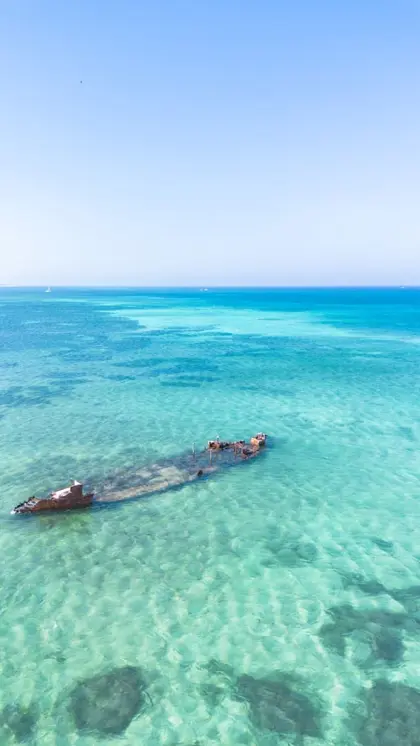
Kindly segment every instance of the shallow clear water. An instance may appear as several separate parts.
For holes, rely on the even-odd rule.
[[[151,746],[317,744],[418,744],[417,696],[420,680],[420,290],[145,291],[123,290],[18,290],[0,289],[0,547],[1,553],[0,742],[90,746],[97,743]],[[248,437],[261,429],[269,434],[269,447],[263,457],[174,491],[97,510],[27,518],[8,515],[11,508],[29,495],[45,493],[76,478],[96,484],[185,451],[218,435],[225,439]],[[108,723],[113,711],[121,712],[130,696],[131,669],[137,670],[132,713]],[[108,697],[97,692],[94,678],[103,674]],[[397,715],[392,709],[383,679],[391,684],[391,701],[400,703]],[[88,705],[76,686],[91,687]],[[398,732],[399,716],[411,726]],[[389,742],[390,719],[397,730]]]

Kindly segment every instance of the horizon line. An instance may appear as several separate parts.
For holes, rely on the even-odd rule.
[[[315,284],[265,285],[163,285],[154,284],[148,285],[120,284],[50,284],[46,283],[38,284],[0,284],[0,289],[86,289],[131,289],[146,290],[150,289],[169,290],[198,290],[202,291],[218,289],[232,290],[241,289],[247,290],[292,289],[420,289],[420,284],[331,284],[319,285]]]

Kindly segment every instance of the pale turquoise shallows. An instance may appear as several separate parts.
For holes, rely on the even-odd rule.
[[[418,745],[420,660],[420,291],[412,289],[350,290],[55,290],[0,289],[0,546],[1,552],[0,745],[26,743],[41,746],[178,746],[331,745],[390,746],[387,732],[398,746]],[[269,434],[269,447],[263,457],[217,474],[214,478],[149,498],[85,512],[26,517],[10,516],[11,508],[28,496],[63,486],[73,477],[99,486],[106,477],[124,482],[132,469],[205,445],[208,438],[247,438],[261,429]],[[408,728],[396,723],[396,701]]]

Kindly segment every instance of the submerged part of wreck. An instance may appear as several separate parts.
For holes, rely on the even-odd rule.
[[[115,477],[105,482],[98,491],[98,495],[94,501],[98,503],[106,503],[123,501],[176,488],[214,474],[224,468],[230,467],[253,458],[259,454],[261,449],[266,443],[266,435],[260,433],[248,443],[244,441],[209,441],[206,450],[197,453],[191,452],[173,458],[163,459],[149,466],[122,473],[121,478]]]
[[[248,442],[244,441],[209,441],[206,450],[197,453],[193,451],[173,458],[162,459],[151,465],[122,471],[114,475],[102,483],[97,484],[95,492],[90,491],[84,496],[82,483],[75,482],[70,487],[58,491],[45,498],[31,498],[15,507],[12,513],[16,514],[55,510],[68,510],[88,507],[93,504],[116,503],[162,492],[179,487],[214,474],[224,468],[233,466],[256,457],[266,443],[266,434],[260,433]]]

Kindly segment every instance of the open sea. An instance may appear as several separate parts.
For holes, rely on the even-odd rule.
[[[195,290],[0,289],[0,746],[98,746],[417,746],[420,741],[420,289]],[[42,495],[77,478],[94,486],[112,478],[122,485],[134,469],[177,457],[219,435],[223,439],[248,438],[259,430],[268,433],[268,449],[258,458],[194,483],[145,498],[83,511],[32,516],[11,516],[10,509],[30,495]]]

